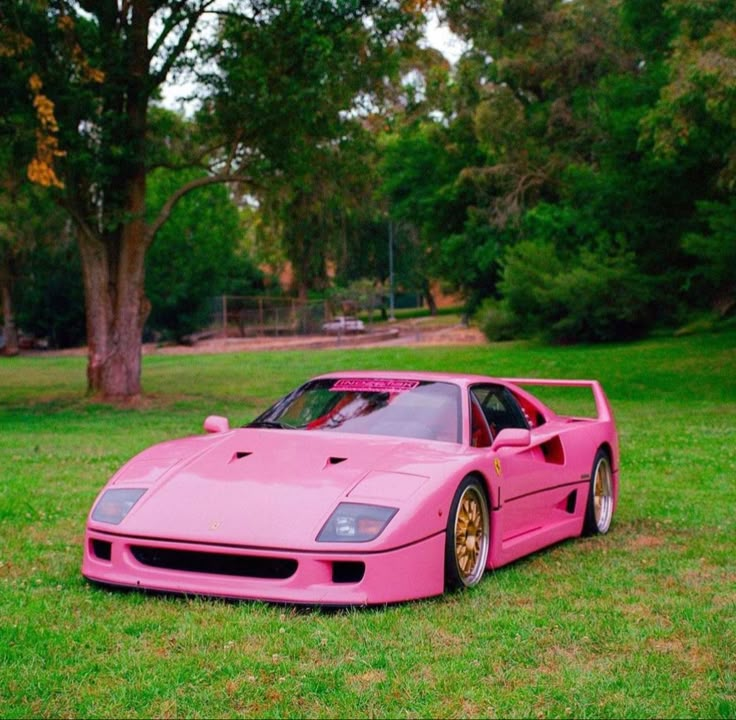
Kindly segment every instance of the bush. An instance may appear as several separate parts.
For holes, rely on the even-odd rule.
[[[691,306],[698,307],[709,305],[716,309],[723,317],[736,310],[736,276],[734,272],[736,265],[736,200],[732,198],[728,203],[702,202],[698,204],[698,215],[703,225],[702,232],[686,234],[682,240],[683,249],[692,257],[692,268],[689,275],[688,287]]]
[[[634,255],[621,242],[600,239],[594,249],[583,247],[575,252],[561,254],[550,241],[522,241],[506,252],[499,289],[516,326],[526,335],[541,334],[556,342],[596,342],[631,339],[642,336],[651,328],[651,281],[638,270]],[[508,321],[500,327],[514,327]],[[494,326],[498,329],[499,318]]]
[[[510,310],[505,302],[492,299],[486,299],[476,313],[475,320],[482,331],[490,341],[503,341],[515,339],[521,334],[517,318]]]

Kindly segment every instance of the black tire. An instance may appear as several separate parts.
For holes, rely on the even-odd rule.
[[[610,456],[606,450],[600,447],[595,456],[592,468],[589,491],[583,528],[583,535],[587,536],[604,534],[609,531],[614,509],[614,492],[613,479]]]
[[[486,493],[483,483],[476,476],[467,476],[458,486],[451,505],[447,524],[445,550],[445,585],[448,590],[475,586],[482,579],[488,557],[490,536],[490,518]]]

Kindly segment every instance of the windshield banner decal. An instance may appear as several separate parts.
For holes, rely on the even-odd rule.
[[[382,392],[397,393],[409,391],[417,387],[420,383],[419,381],[387,379],[370,379],[358,378],[352,379],[344,378],[336,381],[334,385],[330,388],[331,391],[354,392]]]

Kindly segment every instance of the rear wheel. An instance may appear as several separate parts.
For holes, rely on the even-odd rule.
[[[609,530],[613,514],[614,498],[613,478],[610,459],[608,453],[604,449],[599,449],[594,459],[591,477],[591,483],[586,510],[583,532],[584,535],[604,534]]]
[[[473,476],[468,476],[462,481],[456,492],[451,505],[446,534],[445,559],[445,583],[448,589],[471,587],[477,584],[482,578],[486,565],[489,547],[489,511],[485,490],[481,481]]]

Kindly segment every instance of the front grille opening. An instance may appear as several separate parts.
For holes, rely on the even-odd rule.
[[[333,564],[332,581],[335,583],[358,583],[363,579],[365,572],[365,563],[358,561],[335,561]]]
[[[269,579],[287,579],[296,572],[298,565],[296,560],[281,558],[252,556],[158,548],[142,546],[132,546],[131,551],[136,560],[142,564],[157,568],[189,572]]]
[[[107,561],[111,561],[111,542],[95,539],[94,539],[91,542],[92,553],[96,558]]]

